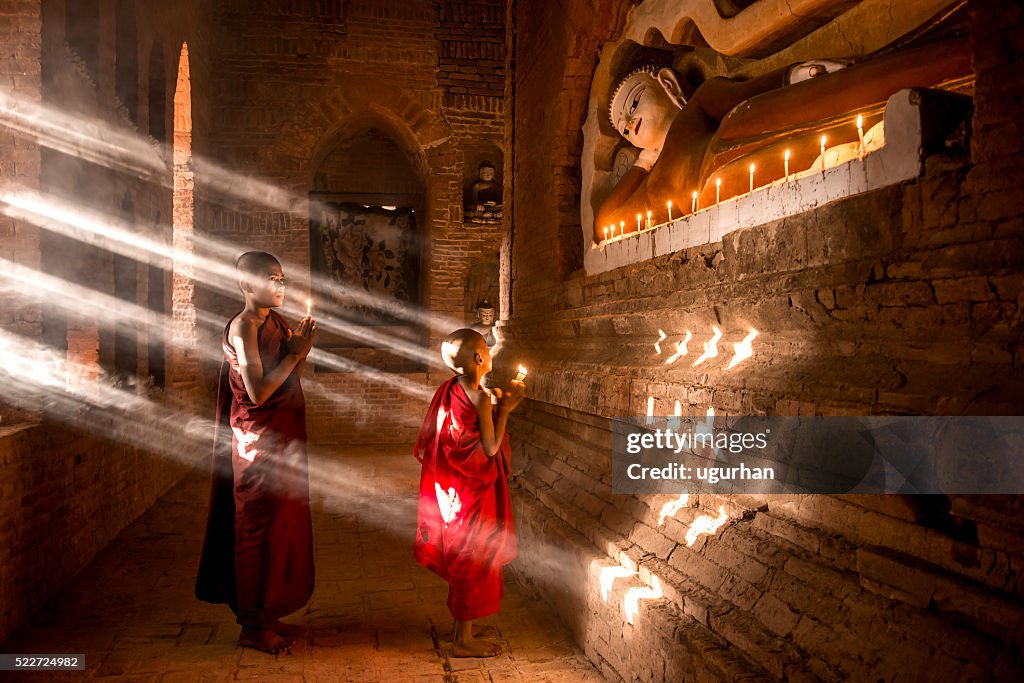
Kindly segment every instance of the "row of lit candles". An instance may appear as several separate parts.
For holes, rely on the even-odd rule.
[[[616,235],[616,227],[618,227],[620,237],[625,236],[625,221],[620,221],[618,226],[613,223],[603,228],[604,240],[614,239]],[[858,115],[856,122],[859,140],[859,156],[863,159],[865,151],[863,124],[863,115]],[[644,227],[642,214],[638,213],[636,217],[637,223],[637,233],[655,227],[652,223],[652,211],[648,210],[646,214],[646,223]],[[825,152],[828,138],[825,134],[820,137],[821,172],[825,172]],[[784,155],[784,176],[787,182],[791,179],[789,164],[791,157],[791,151],[786,149]],[[756,165],[752,162],[749,167],[749,192],[753,192],[755,188],[754,182]],[[696,213],[698,209],[698,191],[693,191],[691,199],[691,213]],[[721,200],[721,178],[716,178],[716,206]],[[673,221],[672,214],[673,203],[670,199],[667,203],[668,224]]]

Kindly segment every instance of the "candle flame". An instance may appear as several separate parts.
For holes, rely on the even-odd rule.
[[[311,305],[312,303],[311,298],[307,298],[306,303],[306,315],[310,317],[311,311]]]
[[[784,157],[786,161],[790,160],[791,156],[791,150],[787,149],[786,148]]]
[[[755,170],[755,164],[753,163],[751,163],[749,169],[751,174],[753,174]]]
[[[716,187],[720,187],[722,182],[720,178],[716,178]]]
[[[519,364],[517,369],[518,373],[522,375],[524,378],[528,375],[528,371],[527,369],[524,365],[520,364]]]
[[[667,206],[670,210],[673,204],[673,203],[670,199],[667,203]]]
[[[654,409],[655,401],[654,396],[649,396],[647,404],[647,415],[646,424],[653,424]]]
[[[857,125],[858,129],[862,128],[863,126],[863,117],[862,115],[858,115],[857,120]]]

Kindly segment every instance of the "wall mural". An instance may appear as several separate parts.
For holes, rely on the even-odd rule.
[[[330,197],[321,195],[312,199],[311,238],[311,266],[313,273],[338,285],[318,294],[337,307],[343,317],[356,324],[371,325],[391,325],[404,323],[398,314],[402,307],[418,303],[418,287],[420,252],[416,235],[414,211],[409,208],[388,209],[341,201],[332,201]],[[373,297],[372,305],[367,299],[367,293]]]

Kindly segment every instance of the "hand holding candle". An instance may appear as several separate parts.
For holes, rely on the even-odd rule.
[[[519,383],[523,383],[528,374],[527,368],[523,365],[519,363],[517,374],[512,382]]]

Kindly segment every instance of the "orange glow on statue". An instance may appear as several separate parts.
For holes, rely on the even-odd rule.
[[[850,124],[859,112],[869,126],[880,121],[885,101],[898,90],[919,87],[935,87],[967,78],[971,74],[970,51],[965,40],[936,43],[852,64],[831,60],[804,61],[748,80],[711,77],[689,94],[671,68],[645,64],[619,80],[610,98],[609,119],[617,134],[641,151],[637,160],[596,207],[595,226],[619,222],[667,202],[671,198],[696,186],[703,206],[708,206],[712,197],[722,201],[750,191],[748,168],[755,162],[764,183],[788,176],[783,167],[783,149],[792,148],[792,159],[814,160],[823,131],[834,144],[857,142],[857,129]],[[722,182],[720,189],[708,180],[717,176]]]

